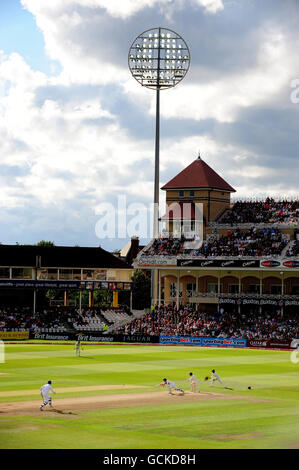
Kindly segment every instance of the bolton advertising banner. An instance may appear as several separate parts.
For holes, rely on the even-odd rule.
[[[165,344],[170,344],[193,345],[208,346],[221,347],[246,347],[246,339],[236,338],[219,338],[197,337],[173,336],[160,336],[160,343]]]
[[[261,298],[257,297],[251,298],[243,298],[223,297],[219,297],[219,304],[244,305],[271,305],[280,307],[285,306],[299,306],[299,299],[285,299]]]

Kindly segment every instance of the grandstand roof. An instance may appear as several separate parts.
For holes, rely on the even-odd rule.
[[[79,247],[57,246],[18,245],[4,245],[0,244],[0,258],[1,266],[25,266],[32,267],[36,266],[36,257],[40,255],[41,267],[47,267],[84,268],[101,268],[124,269],[130,269],[130,265],[112,254],[99,247]]]
[[[213,189],[231,192],[237,191],[233,188],[221,177],[205,162],[199,157],[166,184],[160,189],[166,190],[169,189],[183,189],[188,188],[199,189]]]

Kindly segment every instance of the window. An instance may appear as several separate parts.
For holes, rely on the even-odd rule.
[[[81,280],[81,270],[79,269],[74,269],[73,272],[73,279],[76,280]]]
[[[248,285],[248,293],[253,294],[259,294],[260,292],[260,286],[258,285]]]
[[[237,284],[229,284],[228,287],[228,293],[233,294],[238,294],[239,292],[239,285]]]
[[[186,297],[192,297],[196,291],[196,283],[187,283],[186,288]]]
[[[32,279],[33,277],[33,275],[32,268],[24,268],[24,279]]]
[[[10,277],[9,268],[0,268],[0,278],[8,278]]]
[[[57,280],[58,278],[58,270],[56,269],[48,269],[48,279],[51,280]]]
[[[177,296],[177,284],[175,283],[171,283],[170,286],[170,297],[172,298],[176,298]],[[179,288],[179,298],[182,298],[182,283],[180,283]]]
[[[116,271],[114,270],[108,270],[107,273],[107,280],[112,280],[110,281],[116,280]]]
[[[184,197],[184,192],[185,191],[181,190],[179,192],[179,197]]]
[[[95,278],[96,280],[100,280],[105,281],[106,279],[106,270],[95,270]]]
[[[218,293],[218,284],[214,283],[208,283],[207,287],[207,291],[208,293],[212,293],[214,294]]]
[[[72,280],[72,270],[70,269],[60,269],[59,272],[59,279],[62,280]]]
[[[15,279],[23,279],[24,277],[24,269],[22,268],[12,268],[12,278]]]
[[[47,280],[48,278],[48,270],[46,269],[38,269],[37,274],[37,279],[40,280]]]
[[[299,295],[299,285],[293,285],[291,290],[291,294],[294,295]]]
[[[190,190],[189,195],[191,196],[189,197],[194,197],[194,190]]]
[[[270,293],[276,295],[281,295],[281,285],[271,285],[270,288]]]
[[[176,285],[175,283],[171,283],[170,286],[170,296],[171,298],[175,298],[176,296]]]

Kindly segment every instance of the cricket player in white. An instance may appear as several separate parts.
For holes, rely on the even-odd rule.
[[[214,382],[217,381],[223,386],[225,387],[225,385],[222,381],[218,374],[216,373],[215,369],[212,370],[211,381],[210,386],[213,386]]]
[[[172,394],[171,390],[173,389],[182,392],[184,395],[184,390],[177,387],[174,382],[171,381],[164,378],[162,383],[158,385],[163,386],[167,386],[169,392],[167,393]]]
[[[186,380],[190,382],[191,392],[195,393],[196,392],[200,392],[198,384],[198,380],[196,376],[191,372],[190,371],[188,379]]]
[[[76,355],[76,356],[80,356],[81,346],[80,340],[78,340],[75,345]]]
[[[42,386],[40,390],[41,392],[42,397],[44,401],[42,405],[41,404],[40,409],[42,412],[44,405],[45,407],[48,403],[51,408],[52,408],[52,399],[50,395],[48,394],[51,392],[55,394],[56,393],[53,389],[51,383],[53,382],[49,381],[48,382],[48,383]]]

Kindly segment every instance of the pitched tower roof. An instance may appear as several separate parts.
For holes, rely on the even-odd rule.
[[[213,189],[231,192],[237,191],[231,186],[221,177],[206,163],[199,157],[183,170],[160,189],[166,190],[171,189],[183,189],[187,188],[198,189]]]

